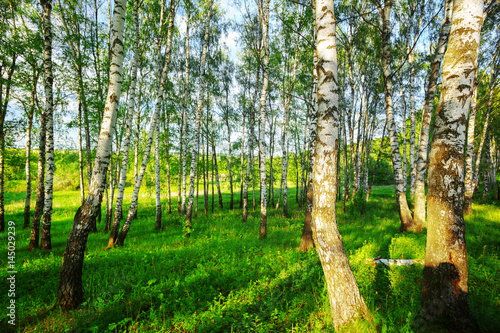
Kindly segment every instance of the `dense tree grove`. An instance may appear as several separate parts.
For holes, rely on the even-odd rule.
[[[27,194],[23,198],[23,228],[31,230],[30,239],[17,244],[31,251],[50,250],[61,245],[52,243],[53,209],[57,204],[54,191],[67,190],[79,191],[80,200],[64,252],[55,303],[57,307],[68,310],[78,308],[85,300],[85,251],[92,232],[110,232],[103,249],[121,251],[128,233],[136,232],[133,221],[141,214],[143,195],[155,196],[155,218],[151,218],[151,232],[162,232],[166,216],[179,216],[184,243],[189,241],[198,221],[218,211],[240,211],[242,224],[252,221],[252,211],[260,213],[257,239],[273,238],[273,219],[269,213],[277,210],[284,219],[294,219],[288,207],[294,201],[303,213],[300,252],[315,249],[323,269],[333,323],[335,330],[359,316],[369,317],[369,311],[352,270],[337,223],[337,208],[346,213],[346,202],[363,215],[373,186],[393,184],[400,233],[427,234],[420,323],[442,323],[470,333],[480,329],[469,307],[467,252],[464,216],[472,213],[473,195],[481,189],[483,198],[500,195],[497,173],[500,155],[499,77],[500,65],[500,5],[496,0],[372,0],[366,1],[186,0],[2,0],[0,10],[0,232],[6,232],[5,193],[20,189]],[[67,161],[57,156],[67,151],[75,157]],[[203,209],[198,209],[198,196],[203,196]],[[226,203],[223,194],[231,193]]]

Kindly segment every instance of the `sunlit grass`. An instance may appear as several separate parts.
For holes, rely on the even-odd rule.
[[[182,218],[177,212],[177,195],[172,192],[172,215],[165,211],[167,196],[162,194],[164,231],[153,231],[155,213],[153,190],[141,192],[138,219],[133,221],[124,247],[103,251],[109,235],[102,233],[103,223],[97,226],[100,231],[89,236],[85,259],[83,279],[86,302],[78,309],[65,313],[53,308],[63,253],[76,209],[80,203],[79,191],[56,192],[54,198],[53,229],[53,250],[49,252],[38,250],[27,252],[30,230],[22,230],[24,203],[23,192],[6,193],[6,221],[16,221],[17,310],[18,322],[15,332],[32,331],[62,332],[68,329],[95,332],[115,332],[130,331],[147,332],[170,331],[207,332],[333,332],[327,293],[320,263],[315,252],[298,253],[304,213],[298,209],[293,190],[289,197],[291,218],[285,219],[281,210],[268,209],[268,239],[258,240],[260,213],[250,208],[249,221],[241,223],[241,209],[229,210],[229,193],[224,193],[224,210],[220,211],[216,197],[214,213],[204,214],[202,190],[199,199],[198,218],[194,220],[192,237],[187,241],[183,236]],[[349,202],[344,214],[339,206],[337,212],[339,228],[362,294],[371,312],[366,319],[357,321],[341,330],[347,332],[412,332],[418,328],[411,325],[419,312],[423,265],[388,267],[373,266],[370,261],[373,257],[420,259],[425,257],[425,234],[399,234],[399,220],[392,186],[374,187],[364,215]],[[500,214],[498,202],[477,200],[473,206],[473,214],[466,217],[469,258],[470,306],[484,331],[494,332],[500,325]],[[0,285],[6,286],[6,256],[1,256]],[[125,197],[125,212],[130,203],[131,191],[128,187]],[[2,234],[2,251],[6,254],[6,235]],[[2,319],[0,331],[8,331],[9,325]],[[239,207],[239,192],[235,191],[235,208]],[[0,303],[6,305],[7,295],[1,294]]]

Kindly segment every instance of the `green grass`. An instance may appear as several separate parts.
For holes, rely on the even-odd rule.
[[[53,251],[27,251],[30,234],[29,230],[22,230],[24,201],[24,192],[6,193],[6,221],[15,221],[17,233],[16,267],[18,271],[16,285],[17,324],[14,332],[62,332],[67,331],[90,332],[159,332],[163,331],[196,332],[332,332],[327,293],[320,263],[314,250],[307,253],[298,252],[304,213],[296,206],[293,188],[289,198],[291,218],[285,219],[280,211],[269,208],[268,239],[258,241],[260,212],[251,212],[247,223],[241,223],[241,210],[228,211],[229,195],[224,193],[225,208],[221,212],[215,199],[215,214],[204,215],[201,195],[198,216],[193,223],[193,233],[188,241],[182,235],[182,219],[177,212],[175,199],[172,214],[163,213],[163,231],[154,231],[154,199],[146,188],[141,194],[138,219],[133,221],[124,247],[103,251],[108,235],[100,231],[89,236],[83,275],[85,302],[79,309],[67,313],[53,308],[63,253],[74,215],[79,204],[79,192],[55,192],[52,237]],[[355,322],[342,330],[353,332],[412,332],[418,328],[412,325],[419,310],[423,265],[389,268],[370,265],[366,260],[374,257],[423,259],[425,254],[425,234],[400,233],[393,186],[374,187],[364,215],[349,203],[345,213],[338,211],[339,228],[362,294],[370,310],[369,318]],[[495,332],[500,326],[500,218],[499,201],[476,201],[471,215],[466,217],[469,267],[470,305],[484,332]],[[0,290],[7,290],[6,255],[1,255]],[[6,316],[2,316],[0,331],[9,331]],[[5,232],[1,235],[2,253],[7,253]],[[0,299],[2,306],[8,302],[6,292],[2,292]],[[131,200],[130,188],[125,197],[126,205]],[[238,207],[239,193],[235,192],[235,207]]]

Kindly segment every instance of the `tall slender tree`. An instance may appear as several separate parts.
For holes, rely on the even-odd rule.
[[[55,166],[54,163],[54,129],[53,100],[53,84],[52,61],[52,37],[51,14],[52,5],[50,0],[41,0],[43,11],[42,22],[44,38],[44,67],[45,73],[44,78],[45,100],[46,126],[46,170],[44,202],[44,208],[41,235],[41,249],[52,250],[50,231],[51,229],[53,190],[53,183]]]
[[[265,138],[266,116],[266,105],[267,91],[269,79],[269,4],[270,0],[264,0],[264,8],[260,9],[262,10],[260,17],[262,17],[262,52],[261,56],[263,57],[262,65],[263,77],[263,81],[260,99],[260,116],[259,139],[259,150],[260,192],[261,213],[259,238],[261,239],[266,238],[267,234],[267,190],[266,167],[266,145]]]
[[[337,225],[335,208],[337,185],[337,159],[339,139],[339,127],[337,57],[335,30],[336,26],[333,0],[317,0],[315,8],[317,33],[316,50],[318,58],[317,68],[318,78],[318,111],[317,136],[314,155],[312,220],[314,240],[322,265],[326,280],[328,291],[333,324],[336,329],[350,321],[355,316],[366,311],[366,307],[351,269],[348,258],[345,252]]]

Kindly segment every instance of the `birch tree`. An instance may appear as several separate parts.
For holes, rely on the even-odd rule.
[[[477,67],[477,60],[483,16],[483,0],[454,0],[453,17],[449,38],[448,47],[443,60],[441,99],[437,110],[429,165],[428,217],[427,241],[422,296],[422,314],[425,320],[432,322],[437,319],[446,318],[446,328],[466,332],[478,332],[479,328],[471,313],[468,302],[468,278],[467,253],[465,235],[465,222],[463,217],[464,169],[464,148],[466,135],[467,115],[469,109]]]
[[[119,176],[118,190],[113,219],[108,245],[109,246],[114,245],[120,226],[120,222],[122,219],[123,203],[125,184],[127,176],[126,176],[130,146],[131,131],[133,115],[135,104],[135,100],[137,77],[137,72],[140,59],[139,48],[139,42],[140,36],[139,31],[138,8],[138,1],[134,1],[133,8],[133,12],[132,16],[134,29],[134,54],[131,72],[131,84],[129,88],[127,112],[125,115],[126,123],[126,131],[124,140],[122,146],[122,158]]]
[[[185,50],[185,70],[184,89],[182,99],[182,130],[180,139],[180,143],[181,151],[179,155],[180,159],[179,164],[180,166],[182,162],[182,215],[186,214],[186,194],[187,166],[187,120],[186,116],[189,87],[189,39],[190,17],[190,3],[188,0],[186,3],[186,27]],[[179,179],[181,176],[180,171],[179,173]]]
[[[262,16],[262,41],[263,63],[262,61],[263,80],[260,101],[260,116],[259,139],[259,148],[260,160],[259,164],[260,178],[261,213],[259,238],[261,239],[266,238],[267,234],[267,190],[266,167],[266,147],[265,136],[266,114],[266,100],[268,84],[269,66],[269,0],[264,0],[264,7],[260,16]]]
[[[337,329],[345,324],[358,314],[366,312],[366,306],[360,292],[344,249],[336,221],[336,213],[335,209],[337,185],[337,160],[339,136],[339,124],[337,66],[337,56],[335,30],[336,26],[333,0],[317,0],[315,5],[317,35],[316,48],[318,59],[317,67],[318,79],[318,111],[317,136],[314,155],[312,224],[314,239],[324,272],[328,290],[333,326]]]
[[[54,135],[53,96],[52,50],[52,37],[51,14],[52,5],[50,0],[41,0],[41,4],[43,9],[42,23],[44,38],[44,68],[45,72],[44,79],[45,101],[46,125],[46,171],[43,218],[41,234],[41,249],[49,250],[52,249],[50,232],[52,216],[53,184],[55,166],[54,165]]]
[[[100,204],[100,198],[103,194],[104,188],[104,183],[111,152],[112,141],[115,129],[116,117],[121,91],[123,56],[123,36],[126,4],[126,0],[115,0],[114,6],[110,60],[110,67],[108,91],[95,159],[89,191],[84,203],[76,212],[73,224],[64,253],[57,293],[56,305],[64,309],[74,309],[83,302],[83,296],[82,275],[84,255],[92,219],[96,218]]]

